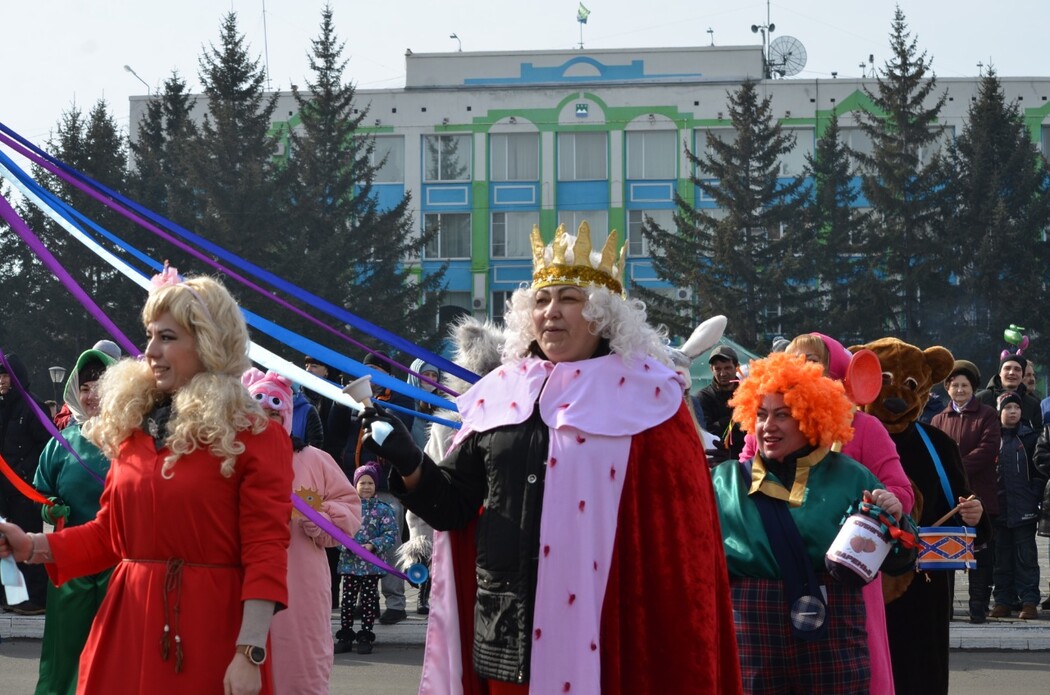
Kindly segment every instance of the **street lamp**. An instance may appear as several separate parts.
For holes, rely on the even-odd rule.
[[[53,398],[57,403],[57,387],[64,381],[67,371],[64,367],[57,366],[49,367],[49,372],[52,383]]]
[[[147,96],[151,95],[150,85],[138,75],[129,65],[125,64],[123,67],[125,71],[133,75],[137,79],[146,87],[147,91]]]
[[[454,32],[449,35],[450,40],[451,39],[455,39],[457,41],[458,45],[458,52],[462,52],[462,43],[460,39],[457,34]]]

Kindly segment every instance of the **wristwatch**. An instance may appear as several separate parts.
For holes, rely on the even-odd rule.
[[[266,660],[267,656],[267,652],[265,647],[250,645],[237,645],[237,650],[245,656],[251,663],[257,666],[261,666]]]

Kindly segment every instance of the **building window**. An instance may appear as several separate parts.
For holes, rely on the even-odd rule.
[[[591,232],[592,248],[597,251],[601,250],[608,236],[608,210],[588,210],[586,211],[560,211],[558,215],[558,224],[564,224],[567,232],[576,235],[581,222],[587,221]]]
[[[795,145],[791,151],[781,157],[779,175],[783,177],[796,177],[802,175],[807,165],[807,155],[812,157],[814,153],[814,130],[807,128],[783,128],[785,135],[795,135]]]
[[[607,179],[607,133],[581,132],[579,133],[558,133],[558,142],[559,181],[602,180]]]
[[[404,138],[400,136],[377,136],[373,139],[375,144],[372,154],[371,165],[378,167],[373,183],[405,183],[405,151]]]
[[[696,151],[701,159],[705,159],[714,155],[714,150],[709,143],[713,140],[717,140],[724,143],[731,143],[735,141],[735,132],[732,128],[724,127],[719,128],[696,130]]]
[[[840,139],[848,146],[851,151],[861,155],[870,156],[873,154],[873,144],[869,136],[859,127],[840,128]],[[858,157],[853,157],[855,165],[860,163]]]
[[[646,217],[650,217],[662,229],[673,233],[676,228],[673,216],[674,211],[670,209],[658,209],[656,210],[628,210],[628,255],[632,257],[647,257],[651,255],[649,245],[642,232],[643,225]]]
[[[772,338],[783,333],[783,327],[781,323],[782,308],[778,302],[776,305],[768,305],[763,309],[760,312],[765,321],[766,335],[768,339]]]
[[[469,308],[471,304],[471,293],[464,291],[446,291],[443,295],[438,311],[436,327],[439,335],[448,335],[449,326],[455,323],[465,316],[470,316],[472,312]]]
[[[427,244],[425,250],[425,259],[435,259],[470,258],[471,224],[471,215],[467,213],[442,213],[440,214],[426,214],[424,220],[425,227],[428,232],[437,231]]]
[[[676,151],[677,131],[627,131],[627,163],[628,179],[675,179],[677,162]]]
[[[470,181],[471,141],[471,135],[426,135],[424,139],[424,182],[433,182]]]
[[[539,224],[539,212],[493,212],[491,218],[491,253],[493,258],[508,258],[531,257],[530,235],[534,225]]]
[[[505,315],[508,310],[508,304],[514,291],[496,291],[491,293],[491,302],[490,306],[491,318],[493,322],[500,326],[504,325],[504,319]]]
[[[954,139],[954,128],[949,126],[936,126],[929,129],[934,136],[933,140],[925,145],[920,147],[918,154],[919,160],[924,167],[930,165],[934,157],[942,153]]]
[[[535,133],[523,134],[494,134],[490,136],[491,181],[537,181],[539,177],[539,135]]]

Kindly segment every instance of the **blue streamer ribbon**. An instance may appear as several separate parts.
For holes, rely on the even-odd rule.
[[[414,386],[392,376],[370,368],[242,308],[247,322],[254,328],[302,352],[315,355],[345,372],[354,375],[369,374],[378,385],[439,407],[454,411],[456,407],[454,403],[437,395]],[[0,151],[0,163],[13,173],[22,185],[49,204],[54,203],[52,211],[85,234],[83,228],[75,224],[67,212],[69,208],[27,176],[7,157]],[[143,254],[119,237],[108,232],[73,210],[78,217],[85,220],[87,224],[124,250],[134,255],[157,271],[162,267],[159,262]],[[395,405],[394,409],[422,419],[456,428],[460,425],[453,421]],[[130,354],[136,355],[141,353],[127,338],[122,338]],[[85,303],[86,293],[83,298],[77,297],[91,312],[93,303]],[[43,248],[42,242],[26,228],[31,237]],[[61,271],[65,272],[56,259],[52,259]],[[136,270],[144,279],[148,274]],[[33,241],[26,239],[30,246],[34,247]],[[98,308],[104,318],[109,318]],[[12,209],[11,214],[18,216]]]
[[[217,245],[138,204],[53,157],[23,138],[4,124],[0,122],[0,140],[33,159],[41,158],[53,166],[38,162],[65,180],[109,207],[127,216],[127,212],[94,192],[100,192],[150,220],[171,230],[179,236],[192,242],[259,279],[264,280],[277,288],[341,321],[378,338],[390,345],[436,366],[470,383],[476,382],[479,377],[449,360],[373,324],[229,252]],[[247,285],[251,283],[192,249],[186,250]],[[155,233],[161,231],[142,224]],[[280,301],[265,291],[260,293]],[[83,184],[92,187],[94,191],[87,190]],[[38,156],[33,157],[27,149]]]

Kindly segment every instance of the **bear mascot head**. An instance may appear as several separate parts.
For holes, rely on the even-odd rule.
[[[932,387],[946,378],[953,368],[954,360],[952,353],[939,345],[924,350],[895,338],[883,338],[867,344],[849,348],[852,353],[866,347],[875,353],[882,367],[883,383],[879,396],[875,400],[864,407],[865,411],[881,420],[889,433],[895,434],[903,431],[919,418],[928,399]]]

